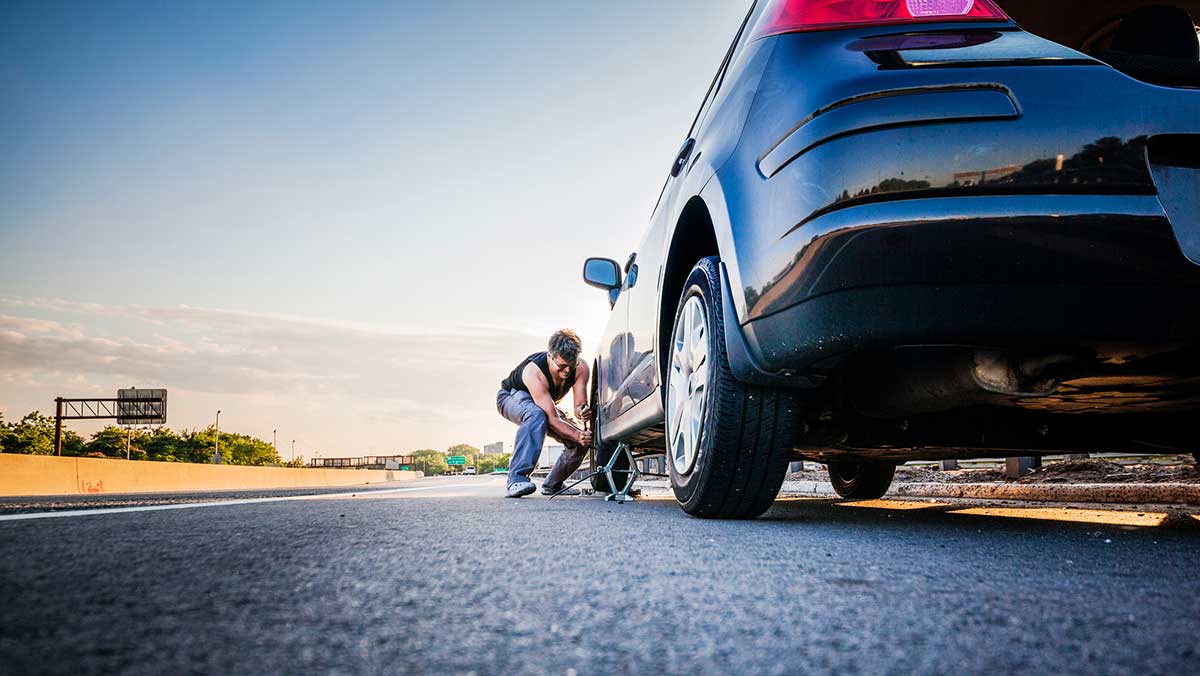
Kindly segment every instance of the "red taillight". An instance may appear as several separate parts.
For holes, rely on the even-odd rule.
[[[754,38],[793,32],[823,30],[858,26],[939,21],[1005,21],[1008,17],[990,0],[771,0],[754,31]]]

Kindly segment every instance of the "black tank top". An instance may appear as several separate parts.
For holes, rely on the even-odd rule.
[[[506,390],[529,391],[523,380],[522,374],[526,366],[532,362],[540,369],[548,384],[551,397],[556,404],[572,389],[576,379],[576,370],[574,364],[571,368],[570,372],[560,389],[556,389],[555,382],[550,373],[548,363],[548,352],[540,352],[529,356],[520,363],[501,383],[501,387]]]

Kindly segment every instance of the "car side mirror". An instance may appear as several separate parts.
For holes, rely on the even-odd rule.
[[[588,258],[585,263],[583,271],[583,279],[588,284],[606,290],[621,287],[621,271],[618,263],[610,259],[602,258]]]
[[[604,258],[588,258],[584,263],[583,276],[585,283],[608,291],[610,307],[614,306],[620,293],[621,283],[621,268],[616,261]]]

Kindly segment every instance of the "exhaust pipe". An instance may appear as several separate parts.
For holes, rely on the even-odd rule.
[[[1078,375],[1082,360],[1079,356],[1065,353],[1020,354],[1000,350],[963,347],[899,348],[891,353],[866,360],[849,371],[845,391],[849,404],[864,416],[886,418],[938,412],[974,405],[1002,405],[1009,399],[1048,396],[1054,394],[1064,379]]]

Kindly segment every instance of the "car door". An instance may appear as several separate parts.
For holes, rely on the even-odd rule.
[[[634,367],[635,359],[631,337],[628,331],[628,311],[632,296],[631,292],[636,283],[638,274],[633,267],[635,255],[631,254],[623,267],[623,280],[614,304],[608,327],[599,350],[599,372],[596,377],[600,402],[604,408],[602,418],[606,422],[616,419],[629,410],[636,402],[637,391],[630,379]]]
[[[611,314],[597,351],[597,371],[593,376],[596,386],[596,401],[599,406],[600,419],[606,424],[620,416],[635,403],[629,396],[627,378],[632,369],[631,365],[632,357],[628,329],[629,292],[627,294],[628,278],[626,274],[619,289],[611,291]]]

